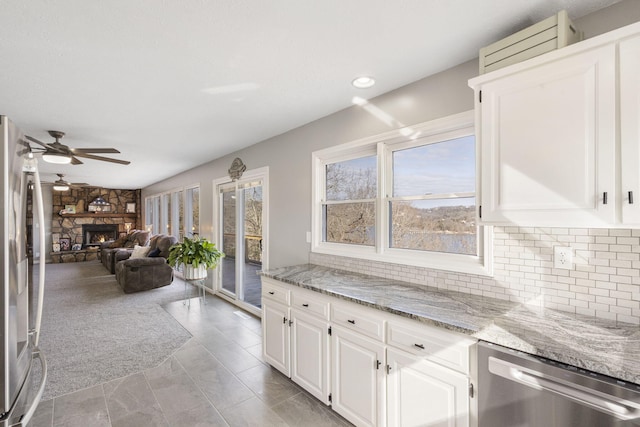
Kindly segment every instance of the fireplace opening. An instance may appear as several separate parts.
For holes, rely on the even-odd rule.
[[[92,247],[99,247],[102,242],[117,239],[118,233],[118,224],[82,224],[83,248]]]

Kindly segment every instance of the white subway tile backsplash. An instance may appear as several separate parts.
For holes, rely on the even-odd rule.
[[[354,259],[331,255],[311,253],[310,261],[316,264],[451,290],[494,298],[499,298],[563,311],[636,324],[640,324],[640,229],[537,228],[509,226],[505,227],[494,227],[494,277],[489,277],[450,272],[396,264]],[[574,252],[574,265],[572,270],[553,268],[553,246],[570,246]]]
[[[630,229],[611,229],[609,231],[608,229],[610,237],[611,236],[622,237],[630,237],[632,234]]]

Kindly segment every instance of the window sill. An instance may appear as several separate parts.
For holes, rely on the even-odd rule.
[[[378,253],[371,247],[354,248],[339,244],[325,244],[313,248],[311,252],[316,253],[379,262],[389,263],[422,268],[490,277],[493,276],[493,266],[491,262],[483,262],[483,259],[475,256],[455,255],[440,253],[423,253],[417,254],[412,251],[394,250],[389,250],[384,253]]]

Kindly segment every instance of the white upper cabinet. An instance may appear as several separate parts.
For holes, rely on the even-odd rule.
[[[629,194],[634,195],[640,190],[639,159],[639,110],[640,41],[632,35],[640,33],[640,23],[618,30],[471,80],[469,85],[476,90],[476,127],[480,157],[480,208],[481,221],[488,224],[510,224],[532,226],[570,226],[603,227],[640,222],[640,205],[629,203]]]
[[[620,105],[621,153],[621,186],[622,222],[627,223],[640,224],[640,164],[640,35],[622,41],[619,46]]]
[[[481,111],[482,207],[482,220],[486,222],[511,223],[522,225],[554,225],[558,222],[567,224],[601,222],[606,223],[614,221],[615,178],[614,174],[615,152],[615,46],[607,46],[517,73],[482,86],[482,100],[477,103]]]

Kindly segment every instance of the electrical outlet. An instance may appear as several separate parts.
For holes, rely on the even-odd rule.
[[[569,270],[573,269],[573,252],[571,247],[559,246],[554,246],[554,268],[565,269]]]
[[[312,238],[311,233],[312,232],[308,231],[306,233],[306,243],[311,243]]]

